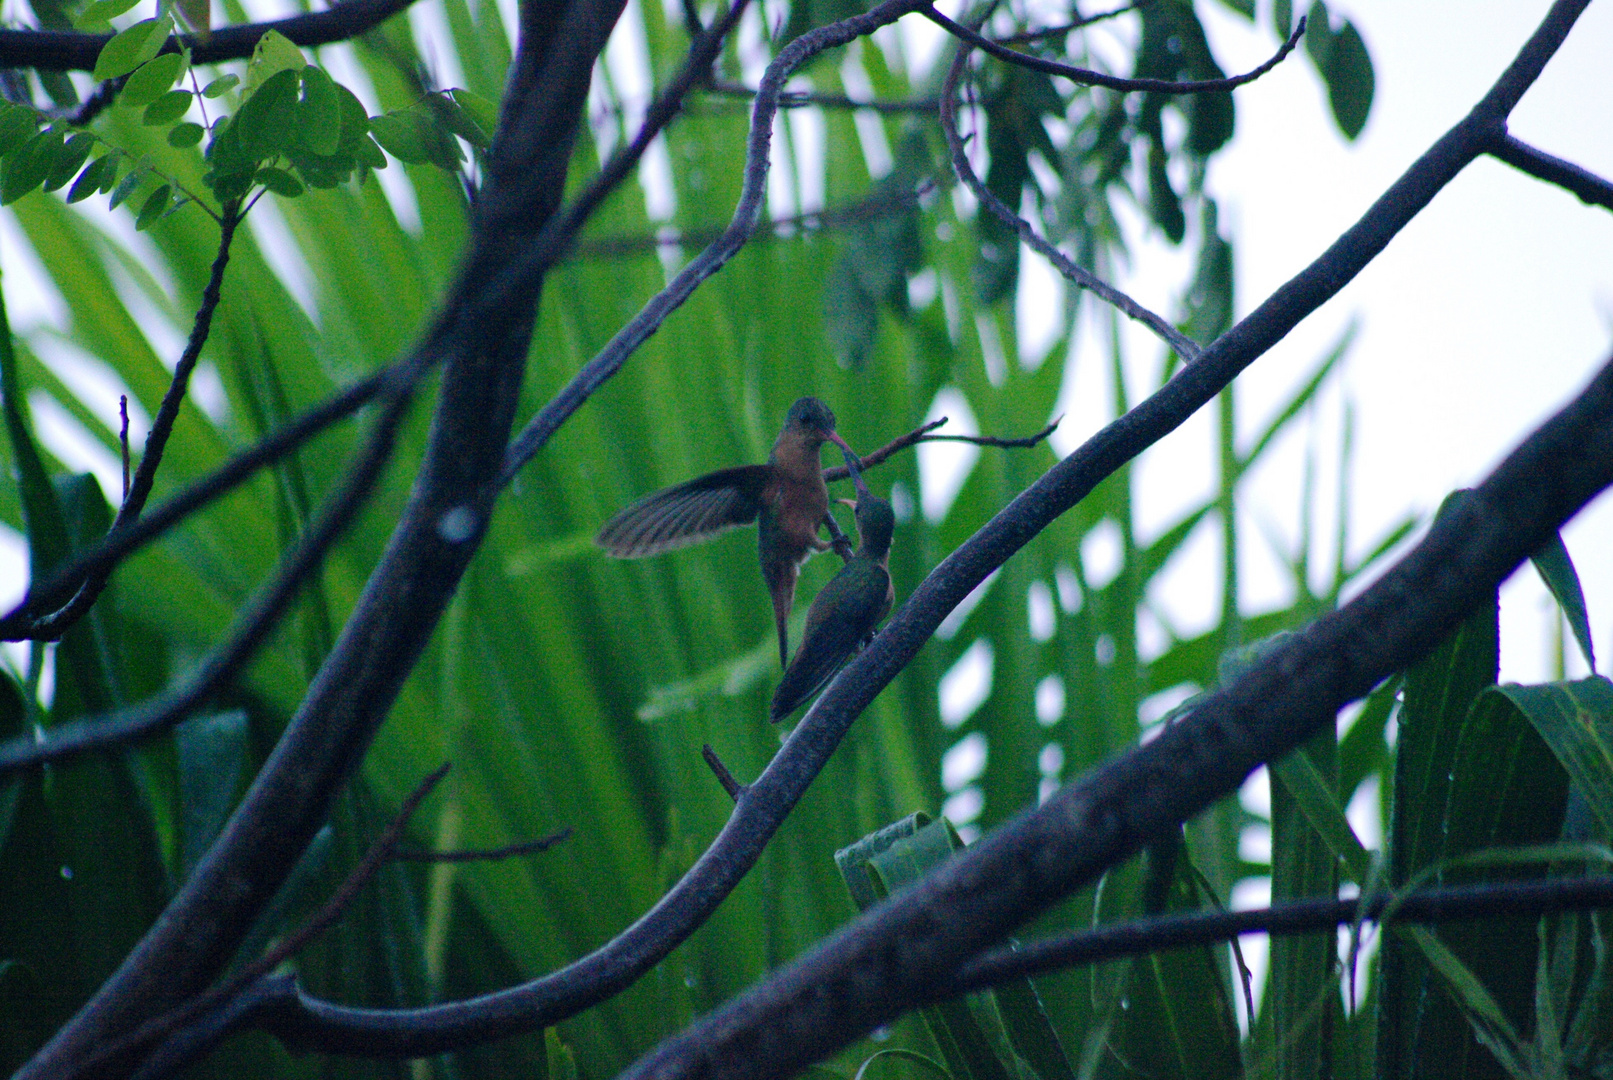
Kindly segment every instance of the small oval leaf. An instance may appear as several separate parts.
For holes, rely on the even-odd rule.
[[[136,168],[123,178],[113,189],[109,203],[109,209],[114,209],[131,196],[143,178],[145,170]]]
[[[55,162],[44,184],[44,191],[54,191],[63,186],[74,177],[87,159],[96,142],[94,136],[88,132],[81,131],[74,134],[67,139],[62,150],[55,154]]]
[[[313,154],[327,156],[335,153],[339,146],[342,129],[341,105],[337,95],[335,85],[326,73],[318,67],[310,65],[301,69],[303,94],[296,110],[296,127],[299,144]]]
[[[147,126],[159,126],[171,123],[184,115],[190,108],[193,96],[189,90],[169,90],[146,107],[141,120]]]
[[[137,216],[136,223],[136,231],[143,231],[155,223],[168,207],[168,201],[171,195],[171,186],[165,183],[159,186],[144,202]]]
[[[240,83],[239,77],[233,74],[226,74],[209,82],[202,90],[202,94],[205,98],[212,99],[219,98]]]
[[[109,171],[115,171],[115,154],[108,154],[92,162],[84,168],[70,188],[66,200],[70,204],[79,202],[93,194],[100,188],[105,174]]]
[[[171,146],[182,149],[196,146],[204,136],[205,130],[201,125],[193,122],[184,122],[177,125],[168,132],[167,141]]]
[[[149,105],[170,89],[183,73],[186,61],[185,54],[176,52],[162,54],[145,63],[130,76],[119,96],[120,104],[133,107],[143,107]]]
[[[103,81],[119,77],[130,73],[157,55],[172,28],[172,16],[165,13],[157,18],[141,21],[114,36],[102,49],[98,56],[93,75],[96,80]]]
[[[266,167],[258,170],[253,179],[273,193],[286,197],[295,197],[303,193],[302,184],[286,170],[273,167]]]

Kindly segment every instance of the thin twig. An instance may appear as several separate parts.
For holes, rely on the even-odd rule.
[[[720,759],[710,744],[703,744],[701,753],[704,760],[732,801],[737,804],[745,791],[745,785],[738,782]]]
[[[1587,204],[1613,210],[1613,183],[1579,166],[1533,147],[1507,134],[1490,151],[1492,156],[1536,178],[1563,188]]]
[[[774,116],[784,82],[801,63],[828,48],[842,45],[921,7],[927,0],[886,0],[863,14],[809,31],[786,46],[771,63],[762,78],[752,117],[741,196],[730,224],[721,237],[688,263],[661,292],[652,298],[511,441],[500,483],[507,484],[516,472],[583,403],[621,368],[624,363],[703,282],[716,273],[740,250],[752,234],[765,197]]]
[[[400,849],[392,852],[391,857],[396,860],[435,863],[450,863],[455,864],[482,861],[494,861],[543,852],[571,837],[573,830],[568,826],[546,837],[487,849],[460,849],[440,852],[410,849]]]
[[[811,211],[767,221],[758,225],[749,243],[787,239],[793,232],[818,233],[842,226],[884,218],[910,210],[937,188],[933,179],[925,178],[908,190],[877,194],[863,201],[839,208]],[[665,248],[710,244],[722,235],[721,229],[687,232],[665,231],[650,235],[603,237],[591,240],[580,240],[560,261],[636,256]]]
[[[884,113],[934,113],[939,107],[938,99],[930,98],[900,101],[875,99],[871,100],[854,99],[846,95],[811,91],[784,91],[778,98],[778,108],[783,109],[817,107],[859,110],[864,109]],[[742,84],[715,81],[701,88],[705,92],[720,96],[754,98],[757,91]]]
[[[445,763],[426,776],[401,805],[397,813],[332,896],[306,922],[255,961],[247,965],[230,978],[149,1021],[86,1058],[79,1067],[82,1074],[92,1075],[102,1066],[165,1035],[198,1016],[232,999],[243,989],[270,973],[296,954],[341,918],[360,892],[395,854],[394,850],[416,809],[450,770],[450,763]]]
[[[882,463],[899,451],[922,442],[943,441],[963,442],[976,445],[1004,448],[1030,448],[1045,440],[1057,427],[1062,420],[1062,416],[1038,432],[1028,437],[1011,438],[977,435],[935,435],[929,433],[948,422],[948,417],[943,417],[925,424],[866,455],[858,455],[865,471]],[[825,482],[848,479],[850,474],[849,466],[842,465],[823,469]]]
[[[1370,921],[1385,925],[1446,923],[1502,915],[1539,916],[1564,912],[1613,907],[1613,876],[1496,882],[1421,890],[1396,899],[1391,893],[1344,900],[1329,898],[1304,899],[1255,910],[1194,912],[1134,920],[1089,930],[1049,936],[1010,949],[985,953],[961,966],[938,997],[979,990],[1011,979],[1187,946],[1200,946],[1257,933],[1275,936],[1297,935]]]
[[[188,381],[209,335],[212,319],[220,299],[222,283],[234,235],[241,219],[239,202],[231,202],[221,208],[218,248],[186,346],[176,365],[172,378],[147,435],[140,462],[109,531],[114,531],[138,519],[155,481],[156,474],[188,388]],[[88,575],[73,597],[61,608],[36,620],[28,629],[27,637],[38,640],[55,640],[84,615],[99,597],[109,578],[105,573]]]
[[[1147,7],[1153,0],[1139,0],[1136,2],[1075,20],[1059,26],[1042,28],[1023,32],[1008,37],[992,39],[1000,44],[1007,45],[1032,43],[1050,38],[1064,36],[1071,32]]]
[[[1074,262],[1054,245],[1039,234],[1031,224],[997,198],[975,173],[958,129],[955,102],[957,84],[968,61],[970,50],[967,44],[959,49],[948,74],[942,93],[940,119],[956,173],[975,195],[978,201],[1032,248],[1042,254],[1072,283],[1093,293],[1131,318],[1149,327],[1184,359],[1190,362],[1200,354],[1200,347],[1179,331],[1168,321]]]
[[[1171,94],[1188,94],[1226,92],[1258,79],[1277,65],[1294,49],[1304,32],[1306,17],[1302,17],[1274,56],[1258,67],[1244,74],[1216,80],[1178,81],[1148,78],[1123,78],[1048,60],[1008,48],[952,20],[932,7],[926,7],[921,13],[963,42],[1005,61],[1030,69],[1066,78],[1079,84],[1097,86],[1123,92],[1153,92]]]
[[[242,484],[264,467],[275,462],[337,422],[351,415],[390,387],[395,393],[403,366],[396,363],[361,380],[282,426],[208,475],[181,490],[132,523],[110,531],[94,545],[79,552],[51,572],[43,581],[31,584],[28,595],[0,620],[0,640],[16,640],[23,636],[36,608],[63,602],[72,588],[90,574],[105,574],[134,551],[182,521],[192,513]]]
[[[120,506],[127,504],[130,492],[130,467],[131,463],[128,434],[129,426],[127,403],[127,395],[120,395],[119,403],[120,425],[119,438],[121,454],[122,476],[122,494]]]

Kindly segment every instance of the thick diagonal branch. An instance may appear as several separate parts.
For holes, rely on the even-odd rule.
[[[684,939],[743,878],[862,710],[899,673],[970,590],[1115,470],[1179,425],[1314,310],[1339,292],[1466,165],[1486,150],[1508,114],[1560,45],[1588,0],[1560,0],[1482,102],[1433,146],[1329,249],[1158,391],[1051,469],[932,572],[870,646],[832,683],[760,776],[745,788],[726,826],[687,874],[647,913],[612,943],[571,966],[523,987],[424,1009],[383,1010],[342,1007],[304,995],[288,977],[264,982],[229,1022],[251,1022],[300,1049],[378,1056],[416,1056],[435,1053],[542,1026],[608,996]],[[819,1039],[847,1038],[855,1025],[847,1021]],[[714,1046],[712,1027],[699,1028],[702,1045]]]
[[[503,304],[491,310],[477,301],[557,211],[594,63],[623,7],[623,0],[533,0],[522,8],[521,36],[473,225],[470,250],[442,313],[419,352],[445,358],[441,387],[423,463],[401,520],[345,627],[272,755],[211,849],[155,925],[98,993],[21,1072],[21,1077],[70,1077],[93,1050],[137,1027],[177,997],[189,997],[213,980],[327,816],[330,804],[363,756],[455,589],[487,526],[527,353],[540,279],[503,293]],[[138,1063],[124,1057],[100,1074],[121,1076]]]

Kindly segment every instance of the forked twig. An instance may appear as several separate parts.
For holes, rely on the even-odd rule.
[[[955,103],[957,86],[971,51],[971,43],[966,41],[954,59],[942,90],[940,120],[955,170],[980,203],[1030,246],[1049,260],[1063,276],[1078,287],[1087,289],[1131,318],[1149,327],[1189,363],[1200,355],[1200,346],[1180,332],[1168,321],[1074,262],[1054,245],[1039,234],[1032,225],[1004,204],[987,188],[974,171],[958,128]]]
[[[568,826],[546,837],[487,849],[459,849],[439,852],[414,849],[401,849],[391,852],[391,858],[400,861],[455,864],[482,861],[493,861],[543,852],[571,837],[573,830]]]
[[[746,786],[738,782],[720,759],[710,744],[703,744],[701,753],[704,760],[732,801],[737,803],[746,790]]]
[[[1226,92],[1256,80],[1271,70],[1294,49],[1304,32],[1306,17],[1302,16],[1295,28],[1273,56],[1260,66],[1244,74],[1216,80],[1179,81],[1149,78],[1124,78],[1048,60],[1011,49],[943,15],[932,6],[924,8],[921,13],[963,42],[1005,61],[1023,67],[1066,78],[1079,84],[1097,86],[1123,92],[1153,92],[1171,94]]]
[[[1062,418],[1057,419],[1035,434],[1025,437],[1011,438],[977,435],[935,435],[930,433],[948,422],[948,417],[942,417],[916,428],[866,455],[858,455],[864,469],[872,468],[887,460],[897,452],[922,442],[943,441],[963,442],[983,446],[1006,448],[1030,448],[1042,442],[1056,429]],[[827,482],[849,479],[851,473],[845,464],[822,470]]]

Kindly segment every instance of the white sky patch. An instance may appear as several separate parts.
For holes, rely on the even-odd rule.
[[[1212,513],[1205,517],[1150,580],[1147,589],[1148,602],[1158,606],[1166,613],[1175,632],[1183,638],[1193,638],[1219,625],[1222,585],[1221,535],[1217,516]]]
[[[246,220],[266,262],[293,299],[315,325],[319,325],[317,300],[312,275],[274,197],[270,196],[259,200]],[[394,162],[385,172],[403,170]]]
[[[1244,809],[1254,815],[1269,819],[1271,812],[1269,777],[1266,769],[1263,765],[1248,776],[1239,789],[1239,800]]]
[[[979,732],[973,732],[964,737],[943,753],[941,764],[941,780],[944,790],[950,793],[955,792],[978,778],[984,771],[987,759],[987,741],[985,735]]]
[[[510,46],[512,56],[518,47],[519,17],[518,0],[496,0],[496,7]]]
[[[942,677],[938,689],[940,718],[944,726],[950,729],[958,727],[977,711],[990,695],[994,668],[994,652],[990,642],[983,638],[975,641]]]
[[[979,447],[967,443],[947,442],[923,442],[916,449],[920,480],[922,513],[929,522],[938,523],[945,518],[980,454]],[[945,416],[950,420],[938,433],[972,435],[979,434],[975,416],[963,393],[948,385],[938,392],[925,417],[926,424]]]
[[[1063,328],[1065,321],[1065,299],[1064,280],[1045,257],[1021,243],[1020,250],[1019,285],[1015,297],[1015,313],[1019,362],[1027,370],[1039,368]]]
[[[894,159],[883,121],[878,113],[872,110],[855,110],[853,120],[866,165],[871,178],[877,180],[889,174],[894,166]],[[841,81],[848,95],[855,100],[864,101],[875,100],[876,91],[863,66],[863,39],[856,39],[845,49],[845,57],[840,67]]]
[[[1056,623],[1052,591],[1044,581],[1032,581],[1027,590],[1027,617],[1030,635],[1035,642],[1044,642],[1050,640],[1056,629]]]
[[[774,220],[795,215],[797,205],[794,180],[796,175],[795,158],[789,134],[789,122],[786,115],[787,110],[782,110],[774,116],[771,149],[772,162],[767,177],[767,199],[769,213]]]
[[[638,0],[629,0],[610,37],[605,52],[605,63],[616,102],[621,110],[620,118],[611,115],[607,121],[612,133],[608,149],[601,138],[601,158],[615,148],[616,140],[623,137],[632,138],[641,128],[652,94],[649,73],[651,69],[641,7]],[[670,158],[663,138],[658,137],[647,149],[636,170],[640,186],[644,193],[647,216],[654,221],[669,221],[675,212],[676,199]]]
[[[1078,614],[1084,606],[1084,593],[1075,571],[1066,563],[1061,562],[1055,567],[1054,580],[1061,609],[1067,614]]]
[[[975,320],[985,372],[989,384],[993,387],[1003,386],[1007,376],[1007,365],[1002,346],[1001,337],[995,314],[988,310],[981,310],[976,313]]]
[[[908,301],[914,311],[923,311],[935,300],[939,292],[939,277],[933,267],[926,267],[908,280]]]
[[[811,213],[822,210],[825,204],[826,192],[825,166],[826,126],[823,110],[816,107],[785,110],[791,135],[791,148],[796,167],[795,177],[799,203],[798,213]],[[790,86],[810,92],[813,88],[809,79],[791,80]]]
[[[1083,577],[1091,589],[1100,590],[1107,586],[1118,574],[1123,566],[1123,536],[1119,526],[1111,519],[1106,517],[1095,525],[1083,538],[1080,545],[1083,571]]]
[[[1383,835],[1379,776],[1374,774],[1363,781],[1350,799],[1345,811],[1347,820],[1363,847],[1370,851],[1382,849]]]
[[[734,35],[742,79],[745,85],[752,87],[758,86],[768,64],[772,59],[764,26],[764,13],[757,5],[752,4],[742,13]]]
[[[1055,742],[1048,742],[1038,754],[1038,764],[1039,770],[1045,777],[1057,777],[1062,771],[1065,761],[1065,754],[1062,746]]]
[[[960,837],[968,842],[970,838],[963,827],[976,820],[984,809],[984,794],[978,786],[969,786],[950,797],[943,804],[942,815],[955,826],[959,826]]]
[[[1064,715],[1066,704],[1066,691],[1063,679],[1054,673],[1042,678],[1037,684],[1034,697],[1036,715],[1039,724],[1044,727],[1050,727],[1058,722]]]
[[[407,7],[407,16],[423,63],[437,90],[466,86],[466,78],[457,53],[451,44],[453,40],[442,0],[418,0]]]
[[[107,500],[114,505],[122,500],[122,463],[74,416],[41,388],[28,392],[27,398],[33,421],[35,438],[52,454],[72,471],[93,473],[98,481]]]
[[[8,610],[25,596],[28,580],[28,548],[27,541],[23,534],[7,525],[0,524],[0,607]],[[26,649],[12,647],[26,644],[7,642],[6,647],[6,659],[19,674],[26,671]]]

